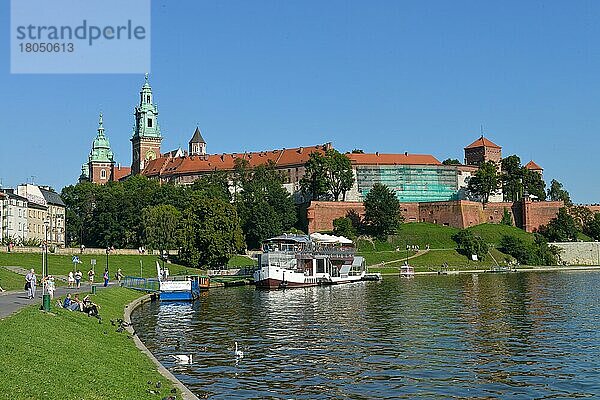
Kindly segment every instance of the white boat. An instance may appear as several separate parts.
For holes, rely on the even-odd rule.
[[[309,236],[285,234],[266,240],[262,246],[262,253],[259,258],[259,268],[254,274],[254,280],[257,288],[273,289],[340,284],[361,281],[365,275],[366,271],[364,257],[355,256],[355,248],[352,241],[343,237],[315,233]]]
[[[411,278],[415,276],[414,268],[411,266],[407,264],[406,264],[402,266],[400,270],[400,277],[405,278]]]

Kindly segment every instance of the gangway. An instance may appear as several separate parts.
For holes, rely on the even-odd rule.
[[[130,276],[123,277],[122,285],[123,287],[141,291],[152,293],[156,293],[160,291],[159,280],[156,278],[146,278]]]

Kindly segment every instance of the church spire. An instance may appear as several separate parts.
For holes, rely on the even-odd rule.
[[[100,112],[99,117],[98,135],[99,139],[100,137],[103,138],[105,137],[104,133],[103,120],[103,116],[102,112]]]

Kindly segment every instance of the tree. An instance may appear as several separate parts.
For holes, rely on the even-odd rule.
[[[537,172],[529,170],[523,167],[522,176],[523,174],[523,185],[524,189],[527,194],[536,196],[540,201],[546,200],[546,184],[542,178],[541,174]]]
[[[579,231],[583,231],[585,227],[589,222],[593,220],[594,216],[593,212],[588,208],[584,206],[579,206],[573,205],[568,208],[568,212],[573,218],[576,224]]]
[[[309,159],[305,165],[305,174],[300,182],[303,194],[310,195],[312,200],[325,200],[333,198],[337,202],[341,195],[344,200],[347,191],[350,190],[354,182],[354,178],[350,159],[344,154],[340,153],[334,149],[327,149],[324,155],[318,152],[311,153]]]
[[[566,207],[562,207],[555,218],[550,221],[547,226],[540,227],[540,232],[546,237],[548,241],[555,242],[559,242],[576,241],[579,232],[575,220],[568,212]]]
[[[550,188],[548,191],[548,196],[551,201],[563,201],[566,206],[572,205],[569,193],[564,189],[562,184],[556,180],[553,179],[551,182]]]
[[[521,264],[532,265],[555,265],[558,259],[559,249],[554,246],[550,246],[544,237],[539,234],[534,234],[534,239],[533,243],[529,243],[520,238],[509,235],[505,235],[501,238],[500,245],[503,252],[512,256]]]
[[[195,191],[208,198],[218,198],[231,203],[232,197],[229,188],[229,178],[227,173],[222,171],[215,171],[211,173],[202,176],[195,181],[191,187],[191,190]]]
[[[100,186],[90,182],[83,182],[78,184],[64,187],[61,192],[61,196],[66,206],[66,218],[65,227],[67,244],[82,244],[89,246],[91,242],[89,227],[93,224],[92,216],[92,212],[95,202],[96,193]]]
[[[182,262],[191,267],[199,267],[206,266],[213,268],[224,266],[233,255],[243,250],[244,246],[244,240],[237,213],[233,205],[221,199],[213,199],[196,197],[192,204],[187,208],[183,215],[182,232],[182,246],[180,255]]]
[[[461,165],[461,162],[457,159],[448,158],[441,163],[444,165]]]
[[[523,171],[524,169],[521,165],[520,158],[516,155],[512,155],[502,159],[501,164],[501,170],[502,172],[501,177],[504,201],[514,202],[521,199],[523,195]]]
[[[476,254],[479,260],[483,260],[488,252],[488,246],[486,242],[479,236],[475,235],[469,230],[463,229],[452,236],[452,239],[457,243],[459,251],[468,257]]]
[[[365,214],[364,220],[370,232],[375,236],[385,236],[395,232],[399,225],[402,221],[402,217],[400,213],[400,204],[394,193],[386,186],[379,183],[375,183],[364,200]]]
[[[354,227],[351,219],[347,217],[341,217],[333,220],[334,229],[333,230],[333,234],[338,236],[342,236],[346,237],[350,239],[354,239],[357,234],[357,229]]]
[[[484,206],[488,202],[490,195],[497,191],[500,187],[499,183],[499,179],[495,163],[491,161],[488,161],[481,164],[476,174],[469,179],[467,191],[473,195],[480,198]]]
[[[504,208],[503,215],[501,222],[501,224],[509,226],[513,226],[513,222],[511,213],[507,210],[509,209]]]
[[[354,154],[364,154],[364,151],[361,149],[353,149],[351,153]]]
[[[589,236],[595,240],[600,240],[600,213],[595,213],[592,219],[587,222],[584,226],[584,233]]]
[[[173,205],[159,205],[147,207],[142,210],[142,221],[144,234],[146,242],[151,249],[159,249],[162,258],[165,250],[176,248],[179,243],[179,227],[181,220],[181,214]]]
[[[270,237],[278,235],[291,228],[296,223],[296,210],[289,192],[282,187],[283,179],[280,173],[275,170],[273,165],[262,165],[255,168],[250,176],[243,184],[237,204],[238,211],[248,247],[253,248],[258,248],[261,242]]]
[[[530,260],[532,251],[532,247],[520,238],[510,235],[503,235],[500,241],[500,245],[503,252],[510,255],[516,259],[520,264],[530,264]]]
[[[328,194],[326,175],[325,168],[326,170],[326,159],[320,152],[314,152],[310,154],[309,159],[305,164],[305,173],[300,182],[301,190],[304,195],[310,196],[311,200],[324,200]]]
[[[347,212],[346,217],[351,221],[352,225],[356,230],[357,234],[362,234],[364,231],[364,223],[362,218],[356,210],[352,209]]]
[[[350,159],[346,155],[341,153],[334,149],[328,149],[325,154],[325,180],[328,192],[330,192],[336,202],[338,201],[341,194],[343,200],[345,200],[346,192],[351,189],[354,182],[354,178]]]

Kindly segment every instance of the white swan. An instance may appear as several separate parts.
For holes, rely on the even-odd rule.
[[[238,344],[239,343],[235,342],[235,350],[234,354],[236,358],[243,358],[244,356],[244,355],[243,351],[239,350],[238,349]]]
[[[192,364],[192,354],[188,354],[190,355],[171,355],[178,363],[183,364]]]

